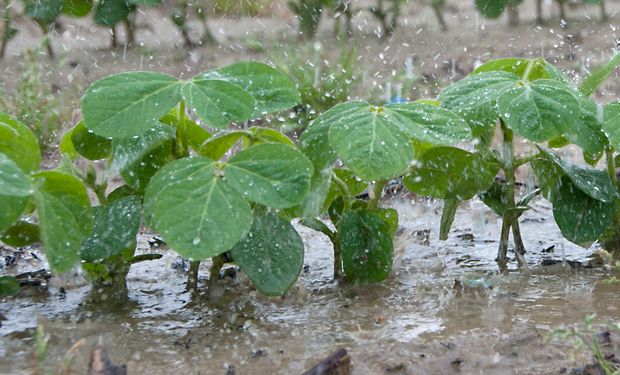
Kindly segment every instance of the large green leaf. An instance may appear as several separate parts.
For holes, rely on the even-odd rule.
[[[496,162],[485,160],[481,154],[468,152],[461,149],[450,147],[437,147],[425,152],[418,161],[419,166],[413,169],[412,173],[404,178],[403,182],[410,191],[440,199],[455,199],[462,201],[469,199],[477,194],[490,188],[501,166]]]
[[[144,203],[145,218],[148,225],[160,233],[165,241],[176,251],[183,256],[195,260],[201,260],[218,255],[230,249],[250,231],[252,220],[252,213],[249,203],[238,193],[226,183],[222,177],[223,173],[214,161],[203,157],[194,157],[175,161],[166,165],[153,176],[145,192]]]
[[[596,200],[603,202],[610,203],[614,201],[617,197],[616,190],[607,173],[603,171],[595,169],[579,164],[574,164],[564,160],[553,154],[543,151],[540,153],[545,156],[551,162],[561,169],[564,174],[570,179],[573,184],[585,194]],[[551,175],[556,174],[551,172]]]
[[[614,204],[600,201],[586,194],[567,177],[565,175],[561,180],[559,185],[554,195],[553,206],[553,211],[555,220],[562,233],[566,239],[581,246],[588,247],[598,238],[613,220],[614,210]]]
[[[386,116],[391,116],[395,124],[397,124],[413,138],[418,141],[430,143],[436,145],[451,145],[471,139],[471,130],[465,120],[451,111],[445,109],[434,105],[419,103],[405,103],[385,106]]]
[[[131,11],[133,10],[133,6],[128,0],[99,0],[95,12],[94,20],[97,24],[109,27],[113,27],[118,23],[126,19]]]
[[[251,117],[254,109],[254,99],[247,91],[236,85],[223,80],[205,79],[196,77],[184,84],[182,91],[183,97],[194,113],[209,125],[218,128],[225,128],[229,126],[231,122],[248,120]]]
[[[498,111],[507,126],[523,137],[534,142],[542,142],[559,137],[573,128],[580,115],[580,105],[572,91],[568,86],[553,80],[538,80],[531,82],[521,82],[501,94],[497,102]]]
[[[581,110],[579,121],[573,123],[573,127],[566,132],[564,136],[571,142],[579,146],[586,154],[598,159],[603,155],[605,148],[608,144],[605,134],[601,130],[603,120],[602,118],[603,108],[589,98],[582,94],[578,94],[577,98],[580,104]]]
[[[326,197],[330,188],[331,177],[332,173],[332,168],[328,168],[321,170],[315,170],[310,182],[309,192],[301,203],[287,210],[287,213],[292,217],[313,218],[321,214],[325,209]]]
[[[63,5],[62,12],[67,15],[74,17],[84,17],[89,13],[93,6],[93,0],[64,0]]]
[[[61,172],[52,171],[38,172],[32,177],[36,188],[34,195],[39,220],[40,234],[50,266],[54,272],[64,272],[69,270],[73,264],[79,260],[79,252],[82,241],[92,232],[92,213],[90,205],[90,201],[85,188],[81,181],[75,177]]]
[[[301,202],[306,196],[309,191],[311,178],[313,174],[313,165],[299,150],[284,144],[266,143],[253,146],[233,156],[224,167],[226,182],[245,197],[260,204],[275,208],[284,208],[291,207]]]
[[[255,100],[255,105],[252,117],[260,117],[268,113],[290,109],[301,101],[300,95],[296,88],[295,84],[287,75],[268,65],[251,61],[249,62],[243,62],[231,65],[215,70],[202,73],[202,78],[213,79],[220,79],[228,81],[241,87],[249,93]]]
[[[36,137],[26,125],[14,119],[5,113],[0,112],[0,153],[3,153],[15,162],[26,174],[39,169],[41,157],[39,146]]]
[[[139,230],[141,221],[141,205],[138,196],[127,196],[111,202],[104,206],[94,207],[94,219],[93,230],[89,237],[82,243],[80,252],[81,260],[88,262],[94,262],[105,259],[120,254],[124,249],[135,247],[136,241],[136,236]]]
[[[141,192],[145,189],[151,177],[163,166],[171,161],[175,160],[174,149],[175,140],[174,135],[174,128],[162,124],[158,124],[146,132],[142,137],[115,139],[113,145],[114,150],[113,167],[118,170],[125,181],[130,187],[136,191]]]
[[[34,191],[28,178],[15,162],[0,152],[0,232],[12,225],[20,216],[26,207],[30,196]]]
[[[63,7],[63,0],[25,0],[25,11],[28,16],[38,21],[46,23],[51,23],[55,21],[57,17],[61,14]]]
[[[499,71],[499,72],[494,71],[471,75],[454,83],[442,90],[438,97],[443,106],[453,111],[462,116],[474,127],[479,127],[486,128],[494,126],[499,118],[499,114],[497,108],[497,100],[500,95],[509,89],[515,87],[519,77],[511,73]]]
[[[304,254],[304,244],[294,227],[287,221],[283,220],[273,213],[255,216],[251,229],[244,239],[237,243],[231,250],[234,262],[239,265],[240,269],[249,277],[260,292],[269,296],[283,295],[296,281],[302,269]]]
[[[88,89],[83,99],[84,124],[96,134],[104,137],[123,138],[142,135],[156,124],[160,118],[170,111],[181,99],[180,90],[183,84],[173,77],[165,74],[153,72],[129,72],[109,76],[93,83]]]
[[[602,127],[608,138],[610,143],[616,150],[620,150],[620,102],[615,102],[609,104],[604,107],[603,123]]]
[[[343,269],[347,278],[353,281],[366,282],[381,282],[389,276],[393,260],[393,240],[390,234],[390,224],[383,219],[381,213],[374,211],[360,210],[362,211],[349,211],[344,214],[338,224],[338,233],[341,239],[342,249]]]
[[[413,158],[413,148],[408,135],[401,127],[394,123],[392,118],[388,118],[380,108],[374,108],[365,103],[345,103],[338,106],[345,108],[349,106],[357,106],[357,111],[346,116],[341,117],[331,124],[328,135],[330,144],[347,167],[362,179],[369,181],[394,177],[404,172]]]
[[[97,160],[104,159],[110,156],[112,152],[112,141],[108,138],[102,137],[95,134],[84,125],[83,121],[80,121],[71,131],[70,138],[74,149],[81,155],[90,160]]]

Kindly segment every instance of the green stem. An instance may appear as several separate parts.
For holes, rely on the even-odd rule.
[[[518,158],[513,161],[513,167],[515,170],[521,166],[539,158],[540,158],[540,154],[532,154],[534,155],[530,155]]]
[[[186,113],[185,104],[184,100],[181,100],[179,104],[178,117],[179,123],[177,127],[176,138],[177,138],[176,149],[176,153],[179,158],[184,157],[188,155],[188,150],[187,143],[188,145],[187,134],[187,130],[185,118]]]
[[[379,180],[369,186],[369,199],[367,207],[369,210],[373,210],[377,208],[383,192],[384,187],[387,181],[383,180]]]
[[[341,241],[339,235],[335,235],[332,241],[334,252],[334,280],[342,280],[344,276],[342,262]]]
[[[618,179],[616,175],[616,168],[614,155],[614,151],[612,146],[608,146],[605,151],[607,164],[607,170],[609,177],[617,191],[619,190],[618,181]]]
[[[347,211],[351,209],[352,196],[351,196],[350,192],[346,183],[342,180],[333,172],[332,173],[332,180],[341,191],[341,192],[343,196],[344,206],[344,210]]]
[[[500,263],[500,267],[505,267],[507,260],[508,243],[510,230],[513,225],[513,221],[517,221],[512,210],[515,206],[515,202],[514,198],[515,192],[514,138],[513,132],[507,127],[503,121],[500,121],[503,138],[502,144],[503,158],[503,166],[506,182],[502,197],[502,202],[505,208],[505,212],[502,218],[502,229],[496,262]],[[517,235],[513,234],[515,241],[521,241],[519,229]],[[516,247],[524,252],[522,241]]]

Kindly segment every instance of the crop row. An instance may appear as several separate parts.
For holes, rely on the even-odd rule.
[[[120,23],[126,26],[126,44],[133,45],[135,40],[136,15],[139,7],[156,7],[162,5],[162,0],[23,0],[23,15],[32,20],[41,30],[45,36],[44,43],[51,58],[54,56],[50,35],[61,15],[68,17],[85,17],[91,14],[96,25],[111,29],[111,47],[117,46],[117,28]],[[403,0],[391,0],[391,5],[386,8],[382,0],[367,8],[356,8],[357,4],[351,0],[289,0],[288,5],[299,21],[299,34],[304,37],[314,37],[323,15],[329,14],[334,22],[336,35],[341,34],[341,20],[345,23],[346,35],[352,35],[351,21],[354,15],[362,11],[367,11],[377,19],[383,36],[390,36],[398,26]],[[177,0],[169,16],[171,21],[178,29],[183,39],[185,47],[190,48],[203,43],[214,43],[215,39],[209,29],[207,22],[208,14],[213,12],[214,5],[200,0]],[[518,7],[524,0],[475,0],[475,6],[483,16],[492,19],[499,17],[506,10],[511,25],[517,25],[519,17]],[[7,44],[19,31],[13,27],[14,8],[10,0],[3,0],[2,34],[0,38],[0,58],[4,57]],[[443,9],[446,4],[446,0],[418,0],[432,7],[441,28],[445,30],[448,26],[443,17]],[[197,42],[190,37],[190,21],[195,18],[202,26],[202,36]],[[586,4],[599,4],[601,11],[601,20],[608,18],[604,0],[582,0]],[[543,0],[536,0],[537,22],[543,23],[542,8]],[[555,0],[559,7],[560,18],[566,20],[565,4],[568,0]]]
[[[125,279],[131,264],[159,257],[155,254],[135,255],[137,234],[142,224],[160,234],[169,247],[192,262],[188,288],[196,289],[198,262],[212,258],[212,280],[225,263],[234,262],[265,295],[282,295],[295,283],[303,266],[304,246],[291,221],[295,220],[330,237],[334,253],[334,277],[352,282],[380,282],[390,274],[393,258],[393,241],[399,224],[396,210],[378,206],[385,184],[401,175],[407,190],[444,201],[439,238],[446,239],[459,204],[477,196],[503,219],[497,259],[502,268],[507,262],[509,236],[512,231],[518,262],[525,262],[519,219],[533,197],[539,193],[551,202],[557,224],[567,240],[586,247],[598,240],[606,249],[615,250],[620,240],[620,203],[615,167],[620,146],[620,101],[602,106],[589,98],[620,62],[618,53],[609,63],[595,71],[576,89],[562,72],[544,60],[511,58],[491,61],[441,91],[437,99],[376,106],[360,101],[341,103],[319,115],[301,135],[297,144],[280,132],[267,127],[231,128],[232,124],[287,110],[297,105],[301,96],[288,76],[267,65],[255,62],[242,62],[200,74],[186,81],[158,72],[131,72],[111,75],[93,83],[82,98],[83,119],[59,141],[64,161],[53,170],[41,170],[41,153],[35,135],[24,125],[3,112],[0,118],[0,239],[11,247],[41,242],[52,271],[66,272],[79,262],[92,282],[94,292],[123,301],[128,296]],[[540,188],[515,202],[515,171],[526,164],[534,170]],[[581,147],[586,162],[592,166],[605,157],[608,170],[568,162],[548,150],[569,144]],[[537,146],[537,153],[515,156],[514,141],[516,135]],[[15,294],[17,281],[6,275],[0,279],[0,293]],[[498,126],[504,139],[496,150],[492,140]],[[124,183],[112,190],[107,183],[119,174]],[[469,141],[476,146],[473,152],[454,146]],[[85,169],[77,167],[77,158],[87,161]],[[97,169],[94,162],[104,160],[105,169]],[[368,200],[356,198],[367,189]],[[498,172],[504,176],[505,184],[497,181]],[[94,206],[87,190],[97,197]],[[330,218],[331,227],[320,217]]]

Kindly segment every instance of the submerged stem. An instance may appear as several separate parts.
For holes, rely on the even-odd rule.
[[[187,280],[186,291],[196,292],[198,285],[198,274],[200,263],[200,261],[190,261],[190,265],[188,273],[188,278]]]

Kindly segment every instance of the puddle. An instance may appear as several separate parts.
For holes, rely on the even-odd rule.
[[[168,250],[160,261],[135,265],[129,276],[130,302],[120,310],[103,312],[102,308],[83,305],[88,287],[75,282],[78,278],[52,279],[48,292],[3,301],[0,310],[5,318],[0,329],[0,368],[2,373],[30,373],[35,368],[33,332],[39,321],[50,336],[48,366],[58,363],[73,344],[84,337],[87,343],[75,360],[74,369],[87,368],[88,352],[101,338],[114,362],[127,364],[129,373],[178,373],[224,374],[231,365],[238,374],[301,373],[341,346],[351,353],[353,374],[397,373],[440,373],[479,368],[485,374],[508,369],[513,373],[559,371],[560,366],[569,365],[567,352],[544,343],[544,336],[559,325],[580,323],[589,314],[596,313],[601,321],[617,319],[620,314],[620,285],[600,282],[610,276],[603,268],[573,268],[561,262],[550,266],[541,266],[544,258],[585,263],[592,250],[585,250],[564,241],[553,221],[550,205],[540,199],[522,218],[522,230],[527,251],[528,270],[517,269],[513,260],[507,273],[499,275],[495,260],[500,221],[476,202],[459,210],[450,239],[443,242],[437,241],[441,204],[437,202],[409,201],[401,197],[391,202],[400,212],[401,236],[397,239],[398,259],[391,279],[379,285],[349,286],[337,285],[331,281],[331,248],[327,238],[304,228],[298,228],[306,245],[305,269],[298,283],[285,298],[265,298],[255,293],[243,275],[222,282],[212,299],[203,296],[192,303],[184,288],[185,274],[172,268],[177,256]],[[60,294],[59,288],[69,281],[77,285]],[[142,236],[141,247],[146,249],[149,236]]]

